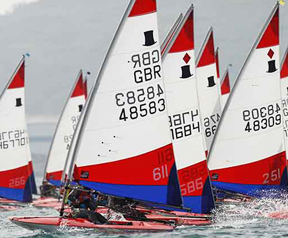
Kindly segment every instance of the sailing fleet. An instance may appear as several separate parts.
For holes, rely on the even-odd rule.
[[[121,21],[91,92],[87,95],[87,81],[80,70],[58,122],[48,155],[42,182],[59,188],[59,198],[64,197],[62,202],[56,202],[61,215],[57,217],[12,217],[11,222],[29,229],[58,227],[63,221],[67,226],[101,229],[114,229],[156,231],[171,231],[176,227],[167,222],[173,220],[178,225],[204,225],[211,224],[209,216],[221,200],[219,194],[233,198],[233,194],[254,197],[268,196],[271,190],[284,191],[287,186],[287,170],[286,153],[288,133],[287,124],[288,110],[287,88],[288,76],[288,60],[287,49],[281,64],[279,44],[279,3],[277,2],[251,50],[232,88],[227,68],[221,79],[219,71],[219,54],[214,45],[213,27],[209,30],[197,57],[195,56],[194,39],[194,9],[193,4],[175,22],[161,46],[158,33],[156,0],[131,0]],[[5,163],[0,164],[0,204],[27,203],[32,202],[32,194],[36,188],[25,116],[24,83],[25,55],[0,97],[0,153]],[[86,220],[63,216],[65,200],[71,188],[78,186],[95,191],[109,197],[125,198],[138,204],[138,211],[145,211],[148,219],[141,223],[135,219],[129,222],[112,221],[108,224],[94,224]],[[34,200],[34,205],[54,201],[49,198]]]

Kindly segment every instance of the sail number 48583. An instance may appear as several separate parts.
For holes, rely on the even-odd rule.
[[[157,84],[154,88],[154,86],[147,87],[146,89],[140,88],[134,91],[129,91],[125,93],[117,93],[115,96],[116,101],[116,105],[121,108],[120,114],[119,116],[119,120],[127,121],[129,119],[135,120],[136,119],[146,117],[146,116],[155,114],[155,113],[164,111],[166,107],[165,103],[164,92],[160,84]]]

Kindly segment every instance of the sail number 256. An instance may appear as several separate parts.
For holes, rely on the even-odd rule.
[[[254,108],[250,110],[246,110],[242,111],[243,119],[246,123],[245,126],[245,131],[249,132],[254,131],[264,130],[281,124],[281,109],[278,103],[274,104],[271,104],[267,106],[264,106],[260,108]]]

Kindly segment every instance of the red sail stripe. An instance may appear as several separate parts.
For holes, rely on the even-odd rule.
[[[63,171],[62,170],[60,171],[53,172],[49,173],[46,173],[46,178],[48,181],[51,180],[56,180],[60,181],[61,180]]]
[[[129,15],[129,17],[132,17],[147,14],[152,13],[157,11],[156,2],[156,0],[136,0]]]
[[[24,59],[21,65],[18,70],[14,76],[14,79],[13,77],[12,81],[8,87],[8,89],[20,88],[24,87],[25,69],[25,62]]]
[[[186,51],[195,49],[194,48],[194,19],[193,9],[190,14],[182,28],[178,35],[169,52],[170,53]]]
[[[199,61],[197,67],[200,67],[208,65],[215,63],[215,57],[214,44],[213,31],[211,31],[208,41],[207,41]]]
[[[96,165],[85,166],[81,167],[75,167],[74,172],[74,177],[76,180],[89,181],[103,183],[114,184],[137,185],[167,185],[171,169],[175,162],[172,144],[170,144],[150,152],[130,158],[118,161],[105,163]],[[81,174],[85,174],[85,173],[90,175],[85,178],[81,178]]]
[[[218,47],[215,53],[216,67],[217,74],[217,78],[220,78],[220,74],[219,63],[219,52]]]
[[[279,8],[278,8],[275,13],[267,27],[257,47],[257,49],[262,48],[270,47],[272,46],[279,45]]]
[[[29,166],[27,163],[27,165],[17,168],[5,171],[1,171],[0,174],[0,186],[2,187],[20,189],[24,189],[29,175],[28,170],[29,172]]]
[[[284,78],[288,77],[288,54],[286,54],[286,57],[284,61],[281,69],[281,74],[280,72],[281,79]]]
[[[82,73],[80,73],[80,75],[76,85],[73,92],[71,96],[71,98],[74,97],[80,96],[84,95],[85,91],[84,93],[83,80]]]
[[[85,80],[84,83],[83,88],[84,86],[84,90],[85,100],[86,100],[88,96],[87,82],[87,80]]]
[[[210,171],[210,176],[212,181],[218,182],[222,182],[244,184],[257,184],[272,185],[276,185],[280,184],[280,182],[283,172],[286,167],[286,153],[284,150],[283,152],[259,161],[243,165],[227,168],[214,170]]]
[[[178,170],[179,183],[180,185],[181,191],[181,195],[184,196],[200,196],[202,195],[204,186],[208,176],[208,170],[207,166],[206,157],[204,161],[203,161],[188,167]]]
[[[221,93],[222,95],[229,94],[230,92],[230,83],[228,70],[227,69],[225,77],[221,85]]]

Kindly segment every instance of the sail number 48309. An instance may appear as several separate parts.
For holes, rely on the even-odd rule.
[[[255,131],[264,130],[281,124],[281,109],[278,103],[274,104],[271,104],[267,106],[264,106],[260,108],[254,108],[250,110],[244,110],[242,113],[244,122],[245,121],[246,122],[244,130],[248,132]]]

